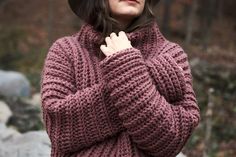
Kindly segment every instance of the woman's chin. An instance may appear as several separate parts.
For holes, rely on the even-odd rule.
[[[137,17],[141,14],[139,12],[130,10],[128,11],[120,12],[119,15],[120,16],[128,17],[133,18]]]

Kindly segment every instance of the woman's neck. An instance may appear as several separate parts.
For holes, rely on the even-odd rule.
[[[118,21],[120,29],[121,30],[125,30],[131,23],[133,19],[127,18],[120,18],[116,17],[114,18]]]

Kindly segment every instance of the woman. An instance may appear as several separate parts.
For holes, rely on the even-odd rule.
[[[82,157],[92,156],[107,157],[119,156],[124,157],[146,157],[150,156],[161,157],[174,157],[180,152],[200,120],[199,109],[192,86],[192,78],[187,56],[180,46],[165,39],[160,32],[152,12],[158,1],[153,0],[68,0],[71,8],[85,23],[77,34],[58,39],[50,48],[45,61],[42,73],[41,86],[42,108],[45,125],[52,144],[51,157],[73,156]]]

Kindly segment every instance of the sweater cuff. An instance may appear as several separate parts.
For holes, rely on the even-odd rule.
[[[108,56],[99,63],[103,73],[107,81],[110,81],[111,79],[115,79],[112,77],[118,76],[127,72],[132,67],[137,66],[141,64],[145,64],[142,56],[139,50],[134,48],[128,48],[123,50],[122,50],[115,53],[109,56]]]
[[[173,57],[166,53],[158,56],[150,60],[147,64],[151,76],[154,80],[156,84],[158,91],[165,97],[167,101],[172,102],[182,99],[184,95],[184,93],[186,89],[185,81],[184,72],[180,66],[178,65]]]

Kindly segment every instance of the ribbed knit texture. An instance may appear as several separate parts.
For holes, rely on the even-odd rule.
[[[160,32],[157,23],[153,22],[151,25],[127,34],[133,48],[124,49],[107,57],[102,58],[98,58],[96,54],[100,51],[98,42],[100,34],[87,24],[83,25],[79,32],[71,36],[64,37],[57,40],[50,48],[46,58],[42,72],[41,85],[41,92],[43,116],[46,129],[52,144],[52,148],[51,157],[77,156],[78,157],[146,157],[150,156],[159,157],[174,157],[179,153],[198,124],[200,119],[199,109],[192,86],[192,76],[188,61],[187,55],[179,45],[166,40]]]

